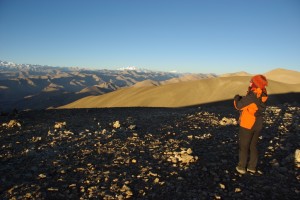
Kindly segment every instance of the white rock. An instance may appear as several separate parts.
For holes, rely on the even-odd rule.
[[[57,129],[61,129],[65,127],[66,126],[66,122],[55,122],[54,128]]]
[[[117,121],[113,123],[113,127],[116,128],[120,128],[120,126],[121,126],[119,121]]]
[[[300,149],[296,149],[295,154],[295,163],[298,168],[300,168]]]

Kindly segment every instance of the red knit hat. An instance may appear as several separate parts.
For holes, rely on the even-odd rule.
[[[252,77],[251,82],[256,86],[259,88],[264,89],[266,85],[267,86],[268,86],[268,82],[265,76],[261,75],[256,75]]]

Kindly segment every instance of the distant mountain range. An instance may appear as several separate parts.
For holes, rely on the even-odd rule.
[[[53,108],[67,104],[87,96],[94,95],[102,95],[123,88],[140,85],[141,86],[150,81],[160,84],[165,84],[169,81],[173,82],[182,81],[188,81],[190,75],[171,72],[154,71],[130,67],[117,70],[96,70],[84,69],[76,67],[55,67],[39,65],[23,64],[16,64],[12,62],[0,61],[0,111],[16,109],[22,110],[31,109],[40,109]],[[199,74],[192,77],[203,78],[214,77],[214,74]]]

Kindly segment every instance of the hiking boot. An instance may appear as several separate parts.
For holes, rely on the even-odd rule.
[[[236,168],[237,172],[239,172],[241,174],[245,174],[246,172],[246,170],[245,169],[238,166]]]
[[[253,173],[257,173],[256,172],[255,168],[254,170],[252,169],[248,169],[247,167],[247,172]]]
[[[247,173],[248,172],[252,175],[254,175],[259,176],[263,174],[262,171],[258,170],[247,169]]]

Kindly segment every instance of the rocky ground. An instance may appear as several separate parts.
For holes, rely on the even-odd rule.
[[[285,104],[276,106],[269,106],[265,114],[265,127],[259,142],[260,157],[259,168],[264,174],[260,176],[247,174],[243,175],[238,174],[235,170],[238,158],[237,134],[238,130],[236,123],[238,113],[231,107],[216,107],[208,106],[172,109],[162,108],[124,108],[32,111],[0,117],[0,199],[300,199],[300,169],[295,160],[296,150],[300,148],[299,131],[300,105]]]

